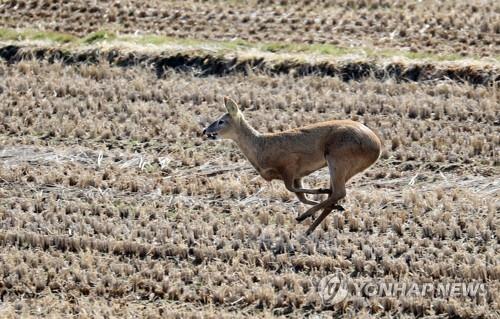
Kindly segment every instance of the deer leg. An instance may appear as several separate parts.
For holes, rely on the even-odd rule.
[[[327,206],[328,204],[328,199],[310,208],[305,212],[296,218],[296,221],[301,222],[307,218],[311,216],[317,211]]]
[[[337,202],[333,202],[329,199],[332,197],[329,197],[328,199],[322,202],[317,205],[310,208],[305,212],[296,218],[296,221],[301,222],[312,215],[319,210],[328,207],[326,206],[331,206],[332,210],[335,209],[340,211],[344,211],[345,209],[340,205],[336,205],[335,203]]]
[[[306,232],[306,236],[307,235],[311,234],[324,219],[330,214],[333,209],[336,209],[340,211],[344,211],[343,207],[339,205],[334,204],[332,205],[327,205],[323,210],[323,211],[320,216],[316,219],[314,221],[311,225]]]
[[[304,193],[296,192],[295,194],[299,200],[301,202],[308,205],[316,205],[320,203],[315,201],[314,201],[307,199],[307,198]],[[294,187],[299,189],[302,188],[302,182],[300,178],[296,179],[294,179],[293,184]]]
[[[306,232],[306,236],[310,235],[323,220],[331,213],[332,209],[332,207],[328,207],[328,206],[324,208],[323,211],[318,218],[314,220],[314,221],[310,226]]]
[[[298,221],[301,221],[310,216],[311,214],[320,209],[324,209],[322,213],[313,223],[309,228],[306,233],[308,235],[313,232],[316,228],[330,213],[333,209],[337,209],[343,211],[344,209],[342,206],[335,204],[346,195],[345,186],[345,180],[343,176],[342,168],[335,164],[333,158],[327,157],[328,166],[331,178],[331,185],[333,191],[327,200],[313,207],[297,218]]]
[[[284,181],[285,187],[291,192],[297,193],[312,194],[330,194],[332,190],[328,189],[324,189],[322,188],[316,189],[303,189],[301,183],[300,186],[296,186],[295,181],[295,179],[291,178],[285,178]]]

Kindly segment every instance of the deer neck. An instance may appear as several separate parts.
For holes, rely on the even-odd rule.
[[[244,118],[240,118],[240,126],[237,134],[234,140],[239,147],[243,153],[255,168],[259,170],[259,155],[262,151],[262,138],[260,133],[248,124]]]

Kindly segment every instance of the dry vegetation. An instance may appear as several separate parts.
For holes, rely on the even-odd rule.
[[[339,315],[363,316],[376,315],[476,317],[496,317],[500,310],[499,211],[499,91],[495,86],[478,86],[450,81],[399,83],[390,79],[349,82],[333,77],[252,74],[248,76],[198,77],[190,73],[165,72],[160,78],[150,69],[139,66],[123,68],[104,63],[68,65],[31,60],[0,64],[0,303],[2,315],[33,315],[128,316],[139,313],[153,317],[205,317]],[[261,131],[278,131],[330,118],[354,118],[377,130],[386,142],[383,156],[375,166],[349,184],[344,213],[333,213],[310,237],[302,235],[310,222],[297,224],[294,218],[305,209],[279,182],[265,183],[230,142],[203,141],[199,130],[223,110],[220,99],[225,95],[233,96],[245,109],[248,120]],[[350,297],[338,307],[324,307],[316,290],[317,281],[340,268],[354,282],[373,280],[394,280],[402,282],[438,282],[479,281],[487,284],[488,294],[483,298],[368,298]],[[326,184],[328,173],[324,169],[308,180],[309,185]]]
[[[354,47],[365,47],[369,49],[402,49],[420,53],[443,54],[457,54],[465,56],[498,57],[500,53],[500,7],[497,1],[490,0],[458,1],[398,1],[378,0],[356,1],[349,0],[337,1],[290,1],[284,0],[252,1],[168,1],[152,0],[148,1],[128,0],[124,1],[90,0],[75,1],[61,0],[4,0],[0,6],[0,26],[12,28],[39,28],[51,31],[67,32],[76,35],[86,35],[90,32],[104,29],[125,33],[152,33],[178,37],[205,39],[241,39],[255,42],[269,41],[322,44],[327,43],[347,48]]]
[[[324,1],[201,1],[7,0],[0,2],[0,20],[2,40],[30,33],[29,41],[55,38],[55,43],[73,42],[60,47],[50,42],[0,42],[0,317],[125,317],[176,318],[295,317],[409,317],[498,318],[500,314],[500,168],[500,70],[500,7],[497,1]],[[260,131],[279,131],[327,119],[357,119],[378,132],[386,145],[378,163],[349,183],[343,213],[334,211],[310,237],[303,236],[311,220],[298,225],[294,218],[306,209],[280,182],[265,183],[231,142],[202,140],[201,129],[222,112],[221,97],[231,95],[244,109],[248,121]],[[351,292],[354,284],[383,281],[415,283],[484,282],[488,292],[485,297],[350,297],[336,306],[323,305],[316,288],[320,279],[339,270],[347,275]],[[202,50],[133,49],[102,48],[86,38],[117,34],[145,34],[143,44],[163,40],[150,34],[169,36],[188,44],[190,39],[231,40],[221,44],[226,50],[233,43],[248,47],[248,53]],[[407,51],[430,60],[420,61],[372,59],[368,50]],[[306,179],[307,185],[324,187],[329,180],[326,168]],[[337,52],[355,47],[368,51],[359,61],[352,57],[334,59]],[[486,59],[436,63],[436,53],[451,61],[453,55]],[[248,43],[262,43],[266,54],[258,55]],[[334,53],[320,57],[314,54],[326,48]],[[304,59],[286,53],[295,47]]]

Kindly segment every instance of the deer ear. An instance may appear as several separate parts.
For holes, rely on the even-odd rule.
[[[224,104],[229,114],[233,117],[237,116],[239,112],[239,110],[238,106],[235,101],[228,97],[224,97]]]

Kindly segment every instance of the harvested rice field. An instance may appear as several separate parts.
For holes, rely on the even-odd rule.
[[[121,68],[105,64],[68,66],[31,60],[11,65],[1,64],[1,193],[0,270],[2,302],[8,313],[39,315],[49,310],[42,305],[56,303],[55,313],[86,315],[121,315],[139,310],[152,316],[289,315],[380,313],[399,312],[409,317],[436,314],[464,316],[491,315],[498,310],[500,268],[498,262],[498,198],[500,187],[498,176],[498,91],[492,88],[447,82],[425,84],[370,80],[346,83],[336,78],[251,75],[247,76],[199,77],[183,73],[166,73],[161,79],[146,68]],[[264,182],[230,141],[205,141],[200,134],[202,127],[224,110],[220,97],[225,95],[236,97],[250,123],[263,132],[279,131],[330,118],[353,118],[378,131],[386,146],[379,162],[349,184],[344,213],[333,213],[312,236],[304,237],[305,226],[295,222],[295,216],[306,209],[279,181]],[[453,299],[380,298],[364,300],[354,296],[339,308],[323,309],[315,285],[324,276],[338,269],[350,274],[352,281],[395,279],[402,281],[479,280],[489,284],[489,293],[483,300]],[[321,170],[308,180],[309,185],[325,185],[328,181],[327,170]]]
[[[39,28],[82,38],[111,24],[122,34],[157,32],[171,38],[224,41],[236,36],[247,41],[287,41],[297,23],[302,27],[292,40],[305,45],[335,41],[342,47],[351,40],[380,49],[405,50],[401,37],[426,54],[463,52],[467,60],[451,61],[392,59],[338,59],[326,56],[297,60],[281,51],[252,57],[238,51],[215,53],[206,50],[132,45],[126,49],[103,43],[63,44],[37,39],[0,38],[0,317],[165,318],[305,318],[362,318],[381,317],[498,318],[500,314],[500,113],[498,21],[498,5],[494,2],[442,4],[431,2],[341,1],[334,5],[321,1],[258,1],[114,2],[102,1],[4,1],[0,6],[0,20],[8,28]],[[223,97],[228,95],[238,103],[247,121],[260,132],[277,132],[331,119],[353,119],[373,129],[384,143],[379,161],[347,183],[347,196],[340,202],[346,211],[333,211],[310,236],[305,233],[312,219],[298,223],[295,218],[308,209],[279,181],[265,182],[234,143],[228,140],[211,141],[202,135],[203,129],[225,112]],[[304,179],[307,188],[327,188],[330,179],[327,167]],[[429,289],[426,293],[411,292],[408,287],[437,287],[450,284],[479,285],[479,291]],[[466,42],[432,33],[432,22],[449,24]],[[333,274],[342,280],[330,300],[322,284]],[[372,26],[377,16],[386,17],[377,37]],[[407,288],[381,291],[386,282]],[[311,199],[324,200],[327,195],[308,195]],[[222,23],[208,30],[214,19]],[[399,30],[395,37],[386,36],[395,29]]]

